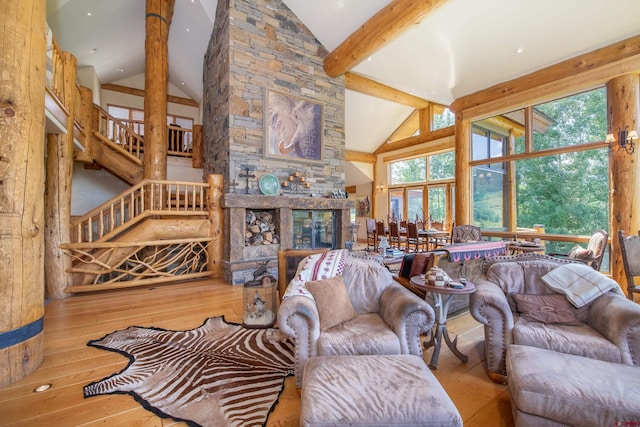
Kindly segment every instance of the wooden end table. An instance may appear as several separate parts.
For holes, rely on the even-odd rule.
[[[459,351],[457,347],[457,336],[452,342],[449,336],[447,328],[447,317],[450,305],[456,295],[461,295],[475,293],[475,285],[469,281],[465,284],[464,288],[458,289],[447,286],[433,286],[426,283],[423,276],[415,276],[410,279],[411,284],[432,294],[436,311],[436,324],[430,341],[424,343],[425,350],[433,346],[434,350],[431,360],[428,366],[433,370],[437,369],[441,345],[443,339],[451,351],[463,362],[467,362],[468,357]]]

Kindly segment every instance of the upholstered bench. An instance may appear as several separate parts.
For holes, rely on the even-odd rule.
[[[462,426],[462,421],[458,411],[441,385],[420,357],[412,355],[364,355],[360,356],[322,356],[309,359],[305,366],[301,396],[301,426],[337,426],[346,425],[369,426],[388,426],[392,425],[413,426]]]
[[[507,349],[506,364],[513,416],[516,426],[561,426],[565,425],[586,427],[640,425],[640,367],[582,357],[529,346],[511,345]]]

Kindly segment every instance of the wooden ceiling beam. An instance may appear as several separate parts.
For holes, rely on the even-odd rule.
[[[563,87],[567,90],[579,90],[583,87],[597,83],[594,79],[600,78],[603,83],[615,77],[612,67],[620,74],[626,74],[634,70],[635,64],[634,58],[640,58],[640,35],[630,38],[567,60],[521,77],[505,82],[457,99],[451,104],[450,109],[456,113],[482,106],[489,114],[492,104],[507,103],[512,106],[514,102],[506,98],[519,98],[531,100],[528,91],[535,91],[538,96],[544,96],[546,92],[558,91]],[[501,108],[500,104],[495,106],[496,110]]]
[[[101,89],[124,93],[137,96],[144,97],[145,95],[145,90],[109,83],[101,84]],[[199,107],[199,103],[189,98],[178,97],[178,96],[167,95],[167,102],[190,106],[198,108]]]
[[[337,77],[349,70],[383,46],[398,36],[411,26],[419,23],[429,13],[445,2],[447,0],[394,0],[378,12],[353,33],[334,50],[324,58],[324,70],[330,77]]]
[[[377,155],[414,146],[420,144],[456,135],[455,134],[455,125],[430,132],[424,135],[419,135],[390,143],[383,143],[379,148],[374,151],[374,154]]]
[[[377,161],[377,155],[369,153],[350,150],[345,150],[344,153],[345,161],[357,162],[373,164]]]
[[[426,100],[375,81],[356,73],[350,72],[345,72],[345,88],[351,90],[379,98],[418,109],[423,109],[428,107],[430,102]]]

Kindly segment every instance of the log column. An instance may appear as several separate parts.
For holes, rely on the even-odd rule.
[[[0,100],[0,296],[0,387],[18,380],[33,372],[43,361],[44,272],[43,262],[44,212],[44,102],[46,45],[45,28],[45,6],[43,0],[0,0]]]
[[[168,71],[168,34],[174,7],[174,0],[146,0],[145,75],[144,119],[145,125],[143,166],[145,179],[166,180],[167,171],[167,103]]]
[[[45,191],[45,272],[47,296],[52,299],[59,299],[68,296],[65,290],[67,286],[71,285],[70,276],[66,271],[72,266],[69,258],[59,246],[63,243],[71,242],[70,221],[73,162],[74,128],[74,117],[71,113],[67,118],[65,135],[51,134],[47,136],[46,184]],[[76,111],[75,102],[77,59],[68,52],[62,52],[62,58],[65,107],[70,113]]]
[[[640,166],[638,162],[640,146],[636,145],[635,153],[630,154],[619,148],[616,142],[609,156],[610,183],[611,193],[610,203],[611,269],[612,278],[619,282],[626,294],[626,283],[618,240],[618,230],[624,230],[627,235],[637,233],[640,228]],[[618,140],[618,130],[628,126],[630,130],[638,130],[638,121],[640,105],[639,90],[639,76],[635,74],[622,76],[607,82],[607,93],[608,132],[614,134]]]
[[[207,201],[210,225],[210,235],[212,240],[208,248],[208,261],[207,269],[211,274],[212,278],[222,278],[222,256],[224,248],[223,230],[224,216],[224,211],[222,206],[224,191],[224,181],[222,175],[215,174],[211,174],[207,176],[207,182],[209,186]]]
[[[471,124],[469,120],[463,119],[462,113],[457,113],[455,127],[455,185],[455,201],[456,205],[455,214],[455,225],[470,224],[471,218],[471,209],[473,197],[471,191],[471,175],[469,163],[470,159],[470,128]]]
[[[193,124],[192,143],[193,141],[192,150],[192,168],[203,168],[204,160],[203,134],[203,125]]]

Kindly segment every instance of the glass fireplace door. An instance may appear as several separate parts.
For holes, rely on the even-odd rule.
[[[335,216],[334,211],[328,210],[292,210],[293,222],[293,247],[297,249],[311,249],[324,248],[335,249],[336,236],[334,232],[335,226]]]

